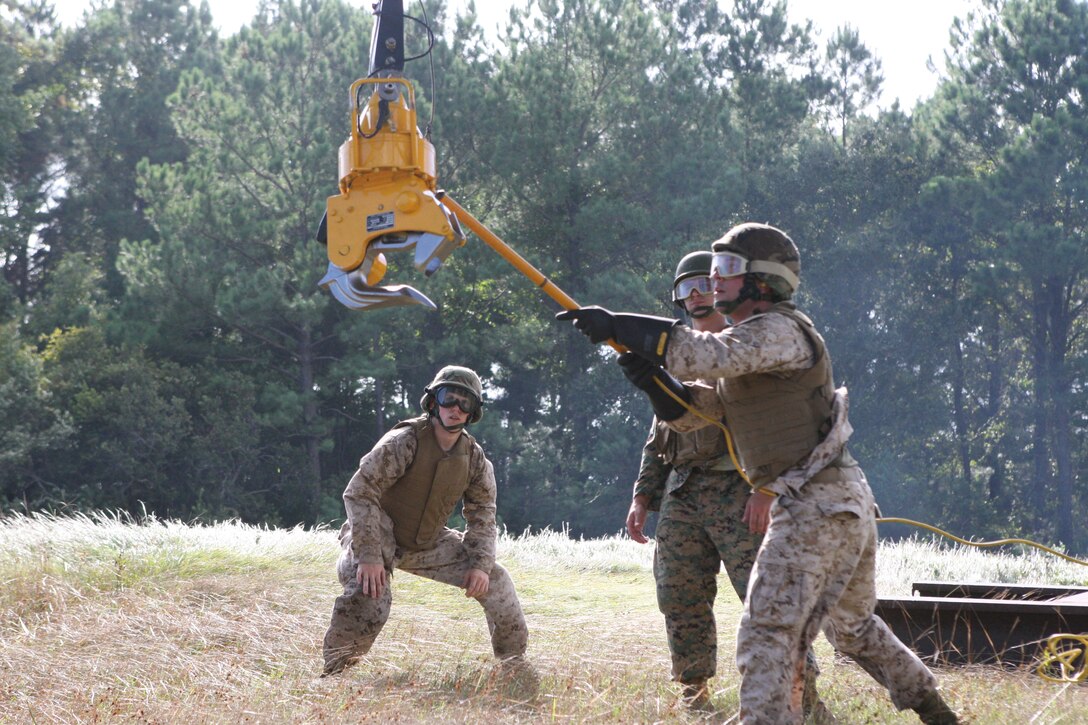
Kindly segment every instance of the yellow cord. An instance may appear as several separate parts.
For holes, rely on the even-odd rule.
[[[907,519],[891,517],[879,517],[878,521],[888,523],[898,523],[910,525],[930,531],[965,545],[983,548],[1012,544],[1022,544],[1036,548],[1077,564],[1088,566],[1088,561],[1078,559],[1046,546],[1026,539],[1012,538],[983,542],[973,542],[961,538],[930,525]]]
[[[1072,634],[1054,634],[1049,637],[1043,659],[1037,667],[1037,674],[1047,681],[1058,683],[1074,683],[1088,681],[1088,636]],[[1059,646],[1064,642],[1080,643],[1079,647],[1074,644],[1069,648]],[[1058,674],[1051,674],[1056,670]]]
[[[1088,679],[1088,636],[1072,634],[1055,634],[1048,637],[1046,649],[1036,671],[1039,676],[1048,681],[1058,683],[1078,683]],[[1073,563],[1088,566],[1088,561],[1078,559],[1041,544],[1026,539],[1012,538],[981,542],[968,541],[930,525],[907,519],[892,517],[881,517],[876,520],[880,522],[905,524],[930,531],[964,545],[983,548],[1012,544],[1021,544],[1039,549]],[[1061,647],[1062,642],[1069,641],[1079,642],[1083,646]],[[1078,657],[1081,662],[1077,670]],[[1058,674],[1051,674],[1056,670]]]
[[[665,393],[689,412],[698,417],[720,428],[724,435],[729,456],[737,471],[748,485],[754,489],[755,487],[747,475],[736,454],[731,435],[728,429],[720,420],[712,418],[693,407],[690,403],[679,396],[673,391],[656,375],[653,380]],[[777,495],[764,489],[758,490],[769,495]]]

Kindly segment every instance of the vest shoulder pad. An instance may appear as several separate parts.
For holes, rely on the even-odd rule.
[[[792,317],[803,323],[809,327],[815,327],[814,322],[804,313],[798,310],[794,309],[787,314]]]
[[[429,416],[419,416],[419,417],[401,421],[394,425],[392,430],[400,428],[412,428],[417,438],[426,430],[432,427]],[[475,438],[466,430],[462,429],[460,438],[455,445],[455,450],[460,450],[467,454],[472,448],[479,448]]]
[[[393,429],[405,428],[410,427],[417,433],[428,427],[430,424],[428,416],[419,416],[419,417],[403,420],[397,423],[393,427]]]

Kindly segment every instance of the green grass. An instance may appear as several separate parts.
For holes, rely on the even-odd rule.
[[[203,526],[101,515],[58,518],[42,516],[0,518],[0,723],[147,722],[161,723],[520,722],[726,722],[737,709],[737,678],[732,662],[740,606],[723,582],[717,607],[720,657],[710,713],[692,714],[679,707],[668,674],[668,655],[649,570],[653,549],[618,537],[575,542],[559,531],[501,538],[500,557],[515,579],[530,627],[529,657],[542,677],[539,691],[533,696],[494,679],[486,629],[479,606],[456,590],[400,572],[395,575],[393,615],[368,657],[341,677],[320,679],[320,642],[338,587],[333,569],[338,547],[333,531],[274,530],[231,523]],[[1023,669],[943,668],[936,671],[949,700],[974,723],[1088,723],[1088,684],[1052,684]],[[918,540],[882,547],[879,557],[881,593],[903,595],[915,579],[1085,584],[1085,567],[1042,557],[941,547]],[[912,723],[914,716],[896,712],[884,692],[854,664],[837,659],[823,638],[817,642],[821,694],[843,723]]]

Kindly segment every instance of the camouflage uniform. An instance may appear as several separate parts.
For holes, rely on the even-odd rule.
[[[744,600],[750,573],[762,536],[750,533],[741,520],[749,489],[731,462],[721,432],[709,427],[691,434],[670,433],[656,420],[643,452],[640,470],[633,494],[648,496],[650,510],[660,510],[653,566],[659,608],[665,618],[666,631],[672,662],[672,678],[681,683],[702,683],[716,674],[717,640],[713,608],[717,590],[717,575],[723,563],[739,600]],[[682,443],[676,440],[682,435],[689,439]]]
[[[794,466],[774,477],[747,463],[744,447],[737,450],[753,482],[779,495],[771,509],[771,521],[755,563],[738,637],[737,663],[741,673],[741,721],[745,723],[792,723],[801,722],[799,685],[806,652],[821,628],[838,651],[850,656],[889,691],[895,707],[921,709],[936,693],[936,679],[915,654],[902,644],[875,613],[876,505],[863,472],[844,450],[850,434],[845,389],[831,391],[829,364],[824,388],[831,393],[829,423],[821,441]],[[826,351],[815,330],[806,331],[791,303],[780,303],[764,314],[755,315],[719,333],[702,333],[683,327],[673,328],[667,352],[667,369],[681,379],[718,378],[715,388],[697,382],[689,387],[696,408],[711,417],[729,416],[723,401],[731,388],[765,373],[789,381],[809,370]],[[705,426],[705,421],[688,412],[669,424],[681,431]]]
[[[502,659],[524,655],[527,643],[527,627],[514,586],[506,570],[495,562],[496,534],[496,486],[493,469],[479,445],[466,433],[462,433],[468,453],[468,481],[461,497],[446,496],[439,506],[444,522],[461,498],[467,527],[464,533],[442,527],[420,547],[397,544],[405,538],[381,504],[383,495],[406,475],[425,436],[435,436],[430,424],[420,417],[388,432],[363,459],[343,494],[348,519],[340,530],[341,553],[336,567],[344,593],[336,599],[329,628],[324,637],[325,674],[335,674],[367,653],[388,618],[392,597],[392,573],[394,568],[462,588],[468,569],[477,569],[489,574],[489,590],[478,599],[484,610],[495,655]],[[359,563],[383,564],[390,578],[379,599],[363,595],[355,574]],[[435,479],[435,488],[446,483]]]

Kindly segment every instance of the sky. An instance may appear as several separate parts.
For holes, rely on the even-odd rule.
[[[806,19],[813,20],[818,42],[821,46],[838,27],[848,24],[858,30],[861,40],[882,62],[885,81],[880,106],[887,107],[897,98],[905,110],[910,110],[916,101],[929,97],[937,84],[938,76],[927,69],[927,59],[932,57],[938,69],[943,68],[943,52],[948,44],[949,31],[954,17],[963,17],[978,4],[978,0],[914,0],[910,2],[888,3],[877,0],[788,0],[790,19],[796,22]],[[259,0],[209,0],[213,19],[223,35],[230,35],[252,18]],[[522,5],[525,0],[476,0],[477,12],[486,31],[505,19],[507,8],[514,2]],[[91,0],[54,0],[58,16],[65,23],[74,25],[91,5]],[[350,0],[368,9],[374,0]],[[456,7],[464,0],[451,0]],[[406,7],[411,7],[411,0],[405,0]]]

